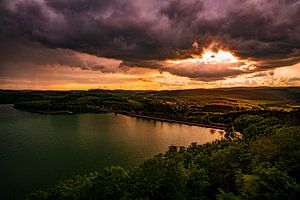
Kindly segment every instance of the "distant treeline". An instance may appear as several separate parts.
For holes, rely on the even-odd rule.
[[[28,111],[50,113],[73,113],[94,112],[98,113],[109,112],[117,112],[130,113],[176,120],[198,123],[219,124],[231,124],[238,116],[246,114],[259,115],[267,117],[273,116],[285,121],[293,123],[298,123],[300,118],[298,102],[300,102],[300,88],[237,88],[236,89],[192,90],[156,92],[138,91],[118,91],[100,90],[78,91],[0,91],[0,103],[13,103],[15,108]],[[256,99],[263,99],[260,95],[264,94],[272,97],[273,101],[261,102],[257,103],[257,100],[247,100],[246,98],[254,98],[254,94],[247,94],[254,91],[254,89],[258,95]],[[222,97],[216,95],[223,94],[228,91],[228,97]],[[244,97],[245,99],[234,98],[233,96]],[[273,106],[279,108],[279,110],[272,110]],[[202,94],[205,96],[196,96]],[[289,96],[284,98],[283,95]]]

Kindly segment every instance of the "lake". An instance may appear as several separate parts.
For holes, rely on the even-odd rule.
[[[71,178],[78,174],[82,175],[96,170],[100,170],[107,166],[114,165],[119,165],[128,169],[135,166],[144,159],[154,156],[156,154],[166,151],[170,145],[188,146],[192,141],[201,144],[222,138],[224,133],[222,130],[164,122],[112,114],[76,114],[72,115],[64,114],[53,115],[49,114],[41,114],[25,112],[14,109],[11,105],[0,105],[0,145],[1,149],[0,154],[0,199],[22,199],[29,193],[38,190],[45,190],[57,183],[59,180]]]

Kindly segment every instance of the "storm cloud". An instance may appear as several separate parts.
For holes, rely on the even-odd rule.
[[[35,55],[35,62],[41,63],[61,63],[104,72],[111,72],[122,70],[127,67],[137,67],[155,69],[176,75],[204,81],[214,81],[242,74],[270,70],[279,67],[292,65],[300,62],[300,0],[274,0],[270,1],[260,0],[137,0],[113,0],[107,1],[87,0],[2,0],[0,4],[0,37],[1,43],[0,54],[7,55],[3,41],[22,41],[36,49],[47,49],[42,55]],[[218,44],[217,48],[227,50],[240,58],[255,62],[255,67],[251,70],[242,70],[227,64],[215,67],[209,65],[197,64],[185,66],[166,65],[164,61],[168,59],[179,59],[188,58],[193,54],[202,54],[200,53],[212,43]],[[75,52],[81,52],[104,58],[119,60],[121,64],[115,67],[100,62],[94,67],[88,61],[84,66],[77,56],[69,56]],[[19,54],[18,58],[28,59],[32,54],[26,56],[26,51],[17,45],[12,45],[12,53]],[[0,64],[7,63],[12,56],[1,56]],[[192,46],[193,42],[197,42],[197,46]],[[52,57],[60,59],[47,59]],[[67,54],[67,58],[61,58]]]

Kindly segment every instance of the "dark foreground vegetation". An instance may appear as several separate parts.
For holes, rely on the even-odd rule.
[[[128,170],[118,167],[110,167],[103,170],[62,182],[47,191],[33,193],[28,196],[27,200],[62,200],[74,199],[91,200],[96,199],[115,200],[119,199],[152,200],[184,199],[188,200],[205,199],[235,200],[244,199],[296,199],[300,194],[299,176],[300,170],[300,113],[299,109],[300,95],[300,88],[235,88],[237,89],[170,91],[163,92],[117,91],[105,91],[99,90],[64,92],[39,92],[25,91],[21,92],[4,91],[0,92],[2,103],[14,103],[15,107],[24,110],[55,113],[68,112],[127,112],[159,117],[195,122],[230,124],[237,131],[242,132],[243,138],[234,138],[230,133],[226,139],[203,145],[191,144],[188,148],[171,146],[167,152],[146,160],[135,168]]]

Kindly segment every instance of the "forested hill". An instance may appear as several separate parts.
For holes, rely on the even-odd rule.
[[[114,90],[60,91],[8,91],[4,90],[0,91],[0,103],[13,104],[15,108],[33,112],[58,114],[61,113],[75,113],[94,112],[98,113],[107,112],[134,114],[196,123],[207,124],[229,124],[238,116],[246,114],[266,114],[264,115],[279,117],[283,119],[287,117],[294,116],[292,121],[298,121],[298,117],[300,113],[300,87],[275,88],[267,87],[261,87],[257,88],[234,88],[212,89],[179,90],[175,91],[136,91]],[[287,112],[294,112],[288,115]]]
[[[150,92],[150,94],[162,96],[205,96],[226,97],[237,98],[241,99],[256,100],[269,100],[276,101],[289,100],[293,100],[299,102],[300,100],[300,87],[236,87],[234,88],[229,88],[207,89],[200,89],[180,90],[166,91]]]
[[[174,90],[156,91],[124,90],[92,90],[84,91],[86,90],[63,91],[45,91],[23,90],[18,91],[16,90],[0,90],[0,103],[9,103],[27,99],[28,98],[38,99],[44,96],[60,96],[81,94],[82,95],[90,95],[94,92],[101,91],[109,92],[114,94],[125,95],[136,95],[138,94],[148,96],[148,95],[153,96],[200,96],[223,97],[227,97],[243,99],[248,100],[260,100],[283,101],[291,101],[300,102],[300,87],[236,87],[232,88],[203,89]]]

